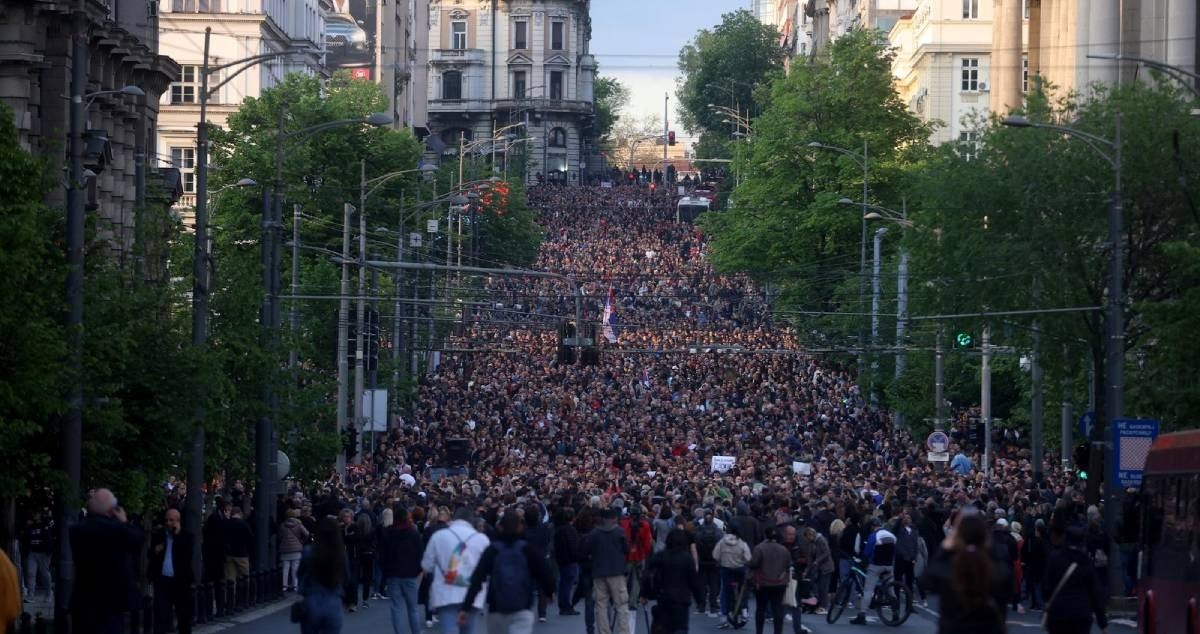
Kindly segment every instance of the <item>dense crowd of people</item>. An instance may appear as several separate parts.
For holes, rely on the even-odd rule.
[[[553,606],[565,617],[581,613],[585,634],[628,634],[631,623],[620,614],[644,597],[656,599],[655,620],[668,632],[686,632],[692,610],[736,625],[752,595],[758,634],[770,623],[778,634],[788,620],[799,634],[802,612],[824,613],[857,564],[865,572],[866,600],[853,599],[859,623],[882,577],[894,575],[920,604],[929,592],[941,595],[942,631],[1003,631],[1006,611],[1050,607],[1050,631],[1087,631],[1093,617],[1105,626],[1101,597],[1108,543],[1097,508],[1084,506],[1081,485],[1052,463],[1035,483],[1028,453],[1015,442],[1002,447],[985,477],[977,454],[960,443],[954,469],[927,461],[922,444],[863,397],[849,361],[809,355],[788,329],[773,322],[766,296],[748,277],[715,273],[704,236],[690,225],[676,223],[670,194],[641,187],[544,187],[528,191],[547,234],[536,266],[578,279],[584,296],[585,321],[597,324],[598,364],[563,363],[557,354],[560,322],[574,314],[573,300],[560,281],[500,276],[483,281],[490,308],[475,311],[447,347],[474,351],[443,355],[423,378],[411,408],[360,463],[314,488],[297,485],[280,501],[275,538],[286,586],[306,596],[298,615],[305,632],[337,632],[344,612],[368,607],[372,597],[389,597],[396,634],[420,634],[422,626],[469,634],[487,608],[486,627],[494,634],[526,631]],[[251,544],[244,490],[226,493],[204,522],[204,579],[244,575]],[[36,589],[41,564],[35,556],[25,575]]]

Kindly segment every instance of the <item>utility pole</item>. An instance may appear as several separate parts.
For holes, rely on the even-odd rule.
[[[67,312],[66,318],[68,351],[67,360],[69,386],[67,394],[67,412],[64,418],[61,443],[61,458],[67,484],[58,501],[58,581],[55,585],[55,613],[64,617],[68,614],[75,573],[70,541],[70,530],[77,520],[82,471],[83,397],[84,366],[83,353],[85,211],[83,195],[83,131],[85,127],[84,97],[90,60],[88,18],[82,11],[72,14],[74,29],[72,45],[71,97],[69,109],[69,148],[70,160],[67,190],[66,257],[68,272],[66,288]]]
[[[664,93],[664,124],[663,147],[662,183],[664,188],[668,186],[667,177],[668,147],[669,137],[669,93]]]
[[[866,262],[867,221],[866,216],[869,212],[869,191],[868,186],[869,170],[868,143],[865,137],[863,141],[862,162],[863,173],[862,196],[860,251],[859,284],[859,306],[858,310],[862,310],[865,293]],[[865,342],[864,329],[860,320],[858,343],[860,350],[858,357],[858,382],[861,386],[863,376],[865,369]]]
[[[887,232],[887,227],[882,227],[875,230],[873,245],[872,303],[871,320],[871,339],[873,348],[878,345],[881,283],[880,279],[882,239]],[[871,382],[872,388],[870,397],[873,403],[878,401],[874,376]],[[873,358],[871,366],[873,375],[877,369],[878,363],[877,359]]]
[[[255,570],[264,570],[268,562],[267,551],[269,540],[270,519],[268,508],[270,504],[269,486],[270,476],[267,472],[270,447],[269,439],[271,423],[269,407],[271,400],[271,377],[267,377],[262,387],[262,401],[269,409],[257,418],[255,428],[255,484],[253,500],[254,509],[253,513],[255,542],[254,563]],[[264,348],[269,348],[272,328],[271,319],[272,311],[270,295],[271,279],[271,222],[274,200],[279,194],[264,193],[263,215],[261,225],[260,252],[263,297],[260,309],[260,340]]]
[[[353,400],[354,427],[361,430],[363,423],[364,352],[365,297],[366,273],[365,266],[360,264],[358,268],[358,292],[356,322],[354,383]],[[359,245],[358,249],[360,260],[365,262],[367,258],[366,247],[366,175],[365,160],[361,160],[360,165],[361,188],[360,193],[360,205],[358,210],[359,226]],[[361,464],[361,452],[355,446],[354,464]]]
[[[896,334],[896,345],[899,351],[895,359],[895,366],[894,377],[897,381],[901,377],[906,366],[906,353],[903,346],[906,332],[907,318],[907,292],[908,258],[907,249],[901,244],[897,275],[897,311]],[[896,426],[903,426],[902,415],[898,410],[895,415]],[[906,199],[902,199],[902,218],[907,220]]]
[[[991,359],[990,326],[986,325],[982,329],[981,344],[981,418],[984,425],[984,441],[983,468],[985,476],[990,476],[992,445],[991,394],[991,372],[990,363]]]
[[[302,206],[296,203],[293,207],[291,282],[291,291],[293,296],[299,295],[300,265],[300,246],[301,242],[300,231]],[[298,364],[300,329],[299,302],[293,301],[289,308],[289,320],[293,341],[289,355],[289,368],[293,373],[297,372]],[[298,377],[293,377],[294,381]]]
[[[1031,410],[1032,436],[1031,440],[1033,469],[1033,477],[1035,484],[1041,482],[1044,476],[1043,460],[1044,448],[1044,425],[1043,370],[1041,364],[1041,332],[1040,319],[1033,320],[1032,331],[1031,372],[1032,389]],[[1035,278],[1034,285],[1034,298],[1037,303],[1040,283]]]
[[[348,370],[348,332],[350,237],[351,216],[355,207],[349,203],[344,203],[342,265],[338,319],[337,364],[338,379],[337,384],[337,403],[336,407],[337,429],[340,441],[347,426]],[[336,456],[336,468],[339,475],[344,478],[346,471],[346,454],[340,448]]]
[[[395,300],[394,305],[392,351],[391,357],[393,366],[392,386],[393,390],[392,399],[398,404],[401,373],[402,312],[404,308],[401,299],[403,288],[403,276],[402,269],[397,269],[393,274]],[[405,193],[401,191],[401,199],[397,238],[397,262],[404,262],[405,218]]]
[[[1073,430],[1073,389],[1071,376],[1070,349],[1065,343],[1063,347],[1064,370],[1062,384],[1061,438],[1061,463],[1064,470],[1070,468],[1071,456],[1071,450],[1073,446],[1072,434]]]
[[[938,321],[935,347],[935,431],[943,431],[945,423],[945,405],[944,390],[945,386],[944,371],[944,361],[945,351],[944,347],[945,329],[944,322]]]

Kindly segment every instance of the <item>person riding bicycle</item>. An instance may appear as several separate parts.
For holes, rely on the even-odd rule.
[[[865,612],[873,598],[876,586],[880,579],[885,573],[890,574],[895,563],[896,541],[895,535],[883,527],[880,518],[874,517],[867,522],[871,532],[863,548],[863,553],[867,572],[863,595],[858,606],[859,610],[857,616],[849,622],[858,625],[866,624],[866,616]]]

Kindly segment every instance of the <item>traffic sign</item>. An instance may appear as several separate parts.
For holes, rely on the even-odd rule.
[[[948,452],[949,444],[949,439],[948,435],[941,431],[935,431],[927,437],[926,448],[932,453],[944,453]]]
[[[1082,414],[1079,419],[1078,426],[1080,437],[1086,439],[1090,438],[1094,426],[1096,415],[1095,411],[1089,411]]]
[[[1151,419],[1115,419],[1112,425],[1113,458],[1112,465],[1114,480],[1121,488],[1141,486],[1146,459],[1154,440],[1159,432],[1159,421]]]
[[[927,454],[928,461],[933,462],[949,462],[950,457],[948,452],[932,452],[932,451]]]

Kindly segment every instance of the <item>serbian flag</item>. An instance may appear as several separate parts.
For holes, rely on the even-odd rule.
[[[603,334],[610,344],[615,344],[618,338],[616,329],[617,319],[614,303],[614,294],[612,288],[610,288],[604,307],[602,319],[603,323],[602,330]]]

